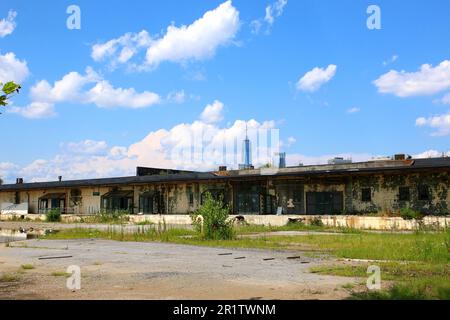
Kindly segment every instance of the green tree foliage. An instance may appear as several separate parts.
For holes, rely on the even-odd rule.
[[[233,226],[233,221],[229,219],[229,209],[225,206],[221,200],[216,200],[208,193],[203,205],[192,215],[193,224],[197,231],[202,233],[203,238],[209,240],[229,240],[234,238],[235,234]],[[199,218],[200,215],[203,219]]]
[[[9,99],[15,94],[19,93],[21,86],[17,84],[12,81],[5,83],[4,86],[1,82],[0,84],[0,106],[7,106],[8,104],[8,99]]]

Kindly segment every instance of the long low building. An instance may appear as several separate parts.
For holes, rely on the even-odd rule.
[[[200,207],[207,193],[222,199],[229,206],[231,214],[242,215],[273,215],[277,214],[300,215],[364,215],[374,213],[397,213],[403,208],[409,208],[430,215],[450,215],[450,158],[410,159],[400,157],[400,160],[377,160],[365,162],[292,167],[280,169],[227,170],[223,168],[216,172],[197,172],[148,168],[138,168],[136,176],[115,178],[64,181],[24,183],[22,179],[17,179],[17,183],[0,185],[0,203],[2,212],[27,211],[31,214],[40,214],[56,209],[66,214],[95,214],[105,210],[122,210],[134,214],[189,214]]]

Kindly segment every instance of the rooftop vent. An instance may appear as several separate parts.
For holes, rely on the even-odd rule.
[[[62,180],[62,176],[58,176],[58,181],[61,182]]]
[[[23,178],[17,178],[16,180],[16,184],[23,184],[23,180],[24,182]]]
[[[220,166],[219,168],[219,172],[223,172],[227,171],[227,166]]]
[[[395,155],[394,156],[394,160],[400,161],[409,159],[413,159],[412,158],[410,155],[402,154],[397,154]]]

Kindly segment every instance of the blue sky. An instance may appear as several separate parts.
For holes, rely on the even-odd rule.
[[[227,1],[41,1],[16,1],[0,2],[0,65],[0,81],[17,80],[24,88],[1,113],[0,120],[3,136],[0,142],[0,176],[9,181],[20,175],[29,180],[53,180],[60,174],[70,178],[80,178],[132,174],[136,165],[187,167],[169,162],[167,151],[199,127],[217,137],[244,130],[246,121],[251,127],[278,129],[282,143],[282,150],[288,152],[288,164],[324,162],[330,156],[340,155],[360,160],[402,152],[420,156],[437,155],[450,149],[450,3],[445,0],[415,1],[411,3],[400,1],[307,0]],[[81,30],[69,30],[66,24],[68,6],[74,4],[81,9]],[[369,30],[366,23],[370,15],[365,11],[374,3],[381,9],[381,29]],[[211,170],[212,163],[197,163],[195,169]],[[135,54],[127,60],[119,55],[131,52]]]

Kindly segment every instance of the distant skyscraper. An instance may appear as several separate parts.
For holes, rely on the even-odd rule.
[[[279,168],[286,168],[286,153],[284,152],[279,154]]]
[[[246,125],[246,137],[244,141],[243,142],[242,154],[243,158],[243,164],[241,164],[239,165],[239,169],[251,169],[253,168],[252,164],[251,149],[251,142],[248,137],[248,132],[247,123]]]

